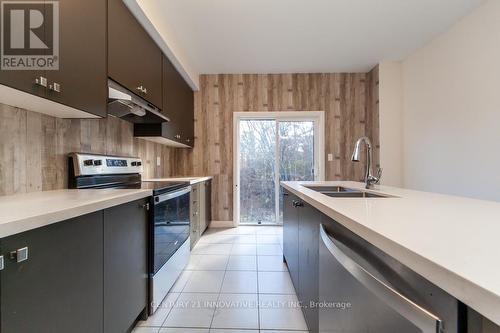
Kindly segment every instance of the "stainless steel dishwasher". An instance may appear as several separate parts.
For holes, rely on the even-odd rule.
[[[462,304],[454,298],[411,270],[339,224],[333,221],[320,226],[320,243],[319,305],[319,331],[333,333],[436,333],[463,332]]]

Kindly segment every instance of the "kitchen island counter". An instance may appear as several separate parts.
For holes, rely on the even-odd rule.
[[[323,182],[281,182],[284,188],[391,256],[497,324],[500,324],[500,265],[498,265],[498,238],[500,234],[500,203],[404,189],[386,186],[377,186],[368,192],[388,196],[383,198],[347,198],[331,197],[307,187],[340,186],[365,192],[364,184],[355,182],[345,182],[325,181]]]

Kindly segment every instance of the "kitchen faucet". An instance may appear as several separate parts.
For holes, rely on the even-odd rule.
[[[377,176],[372,175],[372,145],[370,139],[365,136],[358,139],[355,145],[355,148],[351,160],[354,162],[359,162],[360,160],[361,148],[361,144],[364,143],[366,144],[366,161],[365,178],[364,178],[366,185],[366,189],[372,188],[374,184],[377,184],[380,180],[382,172],[382,168],[378,168]]]

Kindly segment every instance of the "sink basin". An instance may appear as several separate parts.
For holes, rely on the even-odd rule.
[[[331,197],[344,198],[386,198],[386,196],[365,192],[358,192],[355,191],[351,192],[319,192]]]
[[[369,192],[365,192],[354,189],[347,188],[340,186],[305,186],[310,189],[331,197],[340,198],[386,198],[389,196],[377,194]]]

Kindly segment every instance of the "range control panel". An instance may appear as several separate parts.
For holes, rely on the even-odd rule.
[[[75,176],[80,176],[104,174],[117,174],[142,173],[142,161],[140,158],[130,157],[120,157],[114,156],[96,155],[77,153],[72,153],[68,156],[72,160]]]

